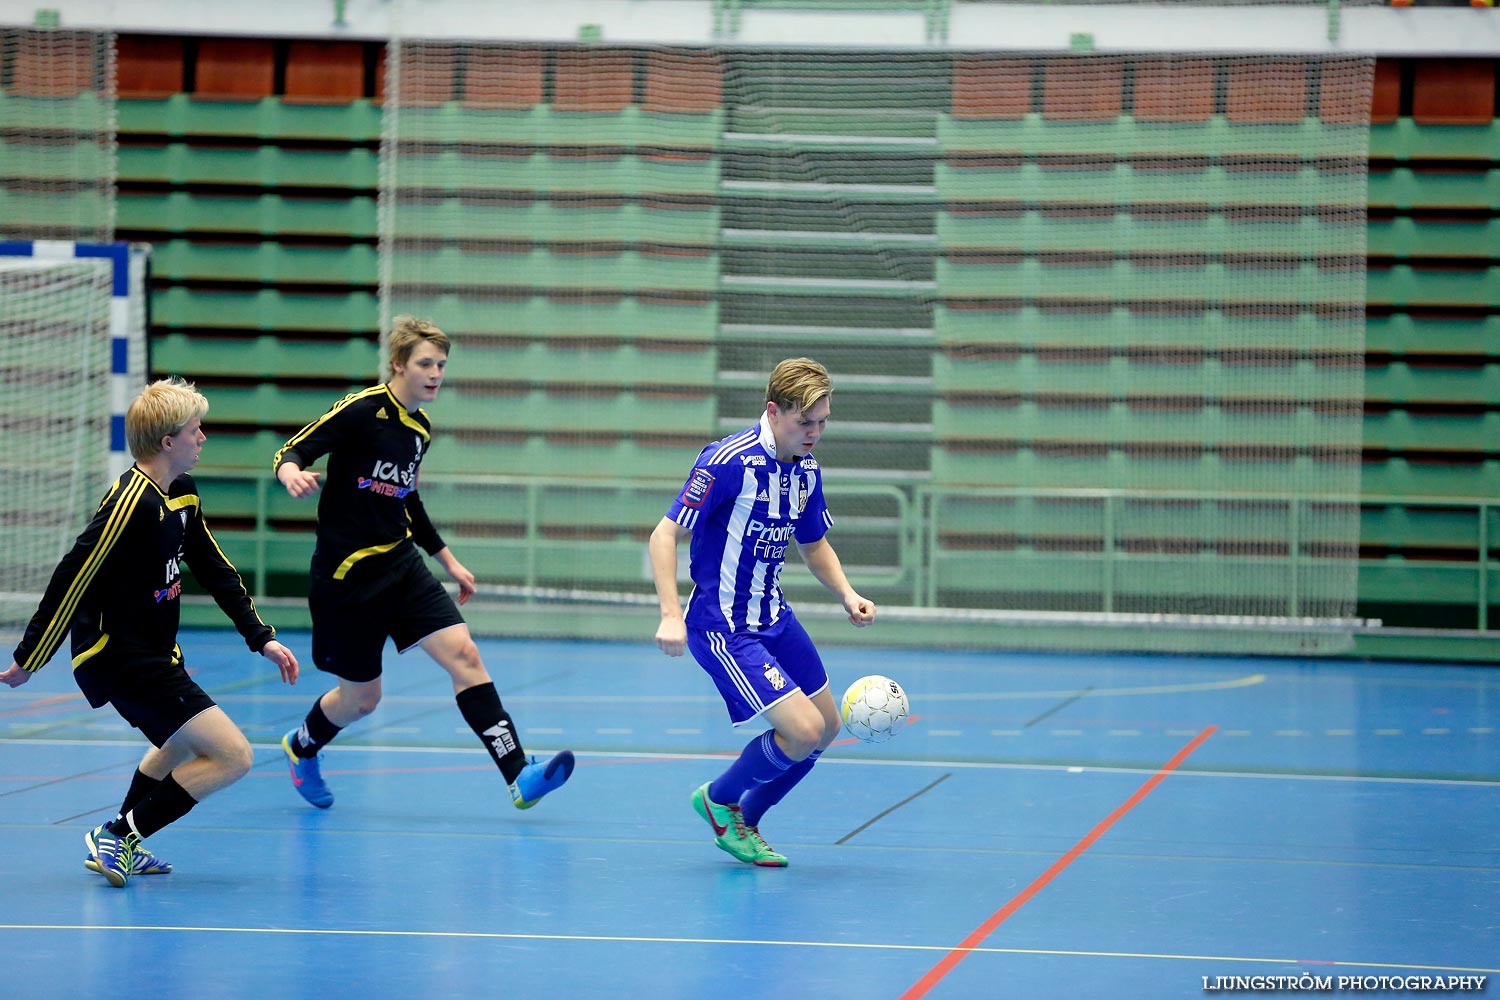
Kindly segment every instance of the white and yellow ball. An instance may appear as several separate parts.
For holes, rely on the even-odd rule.
[[[881,743],[893,738],[905,724],[910,713],[909,701],[905,692],[897,682],[883,675],[868,675],[857,680],[847,688],[840,704],[840,714],[844,727],[849,734],[865,742]]]

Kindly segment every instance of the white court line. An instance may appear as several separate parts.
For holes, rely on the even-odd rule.
[[[979,770],[1047,771],[1071,773],[1152,774],[1159,769],[1154,766],[1132,766],[1080,764],[1049,764],[1014,762],[880,758],[851,758],[824,755],[819,764],[839,766],[879,766]],[[1174,779],[1216,778],[1405,784],[1490,788],[1500,792],[1500,776],[1493,780],[1409,777],[1374,775],[1311,774],[1275,772],[1246,772],[1227,770],[1199,770],[1180,768],[1173,772]],[[684,761],[720,760],[738,751],[727,748],[721,751],[706,753],[680,753],[629,751],[573,751],[578,758]],[[324,748],[323,753],[370,753],[487,755],[485,748],[373,745],[345,746],[331,745]],[[140,748],[139,740],[78,740],[7,738],[3,742],[9,745],[108,747]],[[280,752],[280,742],[251,744],[254,749]]]

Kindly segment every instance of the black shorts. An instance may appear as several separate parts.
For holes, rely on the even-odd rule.
[[[216,703],[187,673],[180,663],[133,669],[131,681],[110,694],[110,702],[124,719],[143,733],[153,746],[160,748],[188,722],[206,710],[215,707]]]
[[[431,573],[414,549],[398,556],[389,565],[359,569],[340,581],[314,575],[310,584],[309,603],[312,619],[312,656],[317,668],[357,684],[374,680],[381,675],[384,643],[390,637],[401,654],[440,630],[465,623],[454,600]]]

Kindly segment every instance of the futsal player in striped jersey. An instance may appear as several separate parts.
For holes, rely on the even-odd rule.
[[[811,453],[827,425],[832,384],[825,368],[809,358],[780,361],[768,380],[765,409],[757,425],[704,447],[678,496],[651,535],[648,548],[661,615],[655,643],[670,657],[689,651],[718,688],[736,728],[758,717],[773,727],[751,740],[727,770],[692,793],[692,806],[713,829],[717,846],[743,862],[766,867],[786,867],[787,858],[770,847],[758,831],[762,816],[803,780],[840,730],[840,719],[819,654],[782,594],[779,581],[788,546],[792,543],[817,580],[840,600],[851,624],[861,628],[874,621],[876,606],[853,589],[826,534],[833,522],[824,500],[822,470]],[[677,546],[689,536],[692,592],[684,615],[676,586]]]
[[[59,563],[0,683],[17,688],[49,661],[71,630],[73,676],[92,708],[109,704],[152,743],[135,773],[117,816],[86,834],[86,866],[120,888],[134,875],[168,873],[173,867],[147,850],[143,840],[182,817],[206,796],[241,779],[253,764],[253,750],[240,730],[187,673],[177,637],[184,560],[250,646],[277,665],[284,683],[295,684],[300,666],[291,651],[274,639],[275,630],[260,619],[239,575],[221,551],[204,519],[197,488],[189,472],[197,463],[205,437],[200,424],[209,404],[191,385],[173,377],[147,386],[126,409],[126,438],[135,463],[112,484],[92,519]]]
[[[382,656],[387,637],[401,654],[419,646],[449,674],[459,711],[499,768],[514,806],[526,810],[568,780],[575,756],[566,749],[544,761],[527,755],[455,601],[427,568],[419,549],[431,555],[458,585],[460,606],[475,593],[475,578],[444,543],[425,510],[418,493],[419,468],[431,442],[431,425],[420,405],[434,400],[444,378],[451,341],[435,324],[406,316],[396,317],[388,348],[389,381],[348,395],[286,442],[272,460],[277,478],[294,499],[320,495],[309,591],[314,664],[337,678],[337,685],[315,701],[301,726],[285,734],[282,743],[294,787],[311,805],[328,809],[335,799],[321,773],[318,753],[346,727],[374,711],[382,697]],[[307,468],[327,455],[326,476]]]

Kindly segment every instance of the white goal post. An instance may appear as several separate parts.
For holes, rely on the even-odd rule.
[[[0,637],[14,638],[33,610],[54,566],[86,522],[107,485],[130,465],[124,430],[125,408],[146,380],[148,371],[146,287],[149,248],[121,243],[93,244],[64,241],[0,241],[0,380],[8,399],[0,420],[5,447],[0,453],[0,471],[8,485],[0,497]]]

